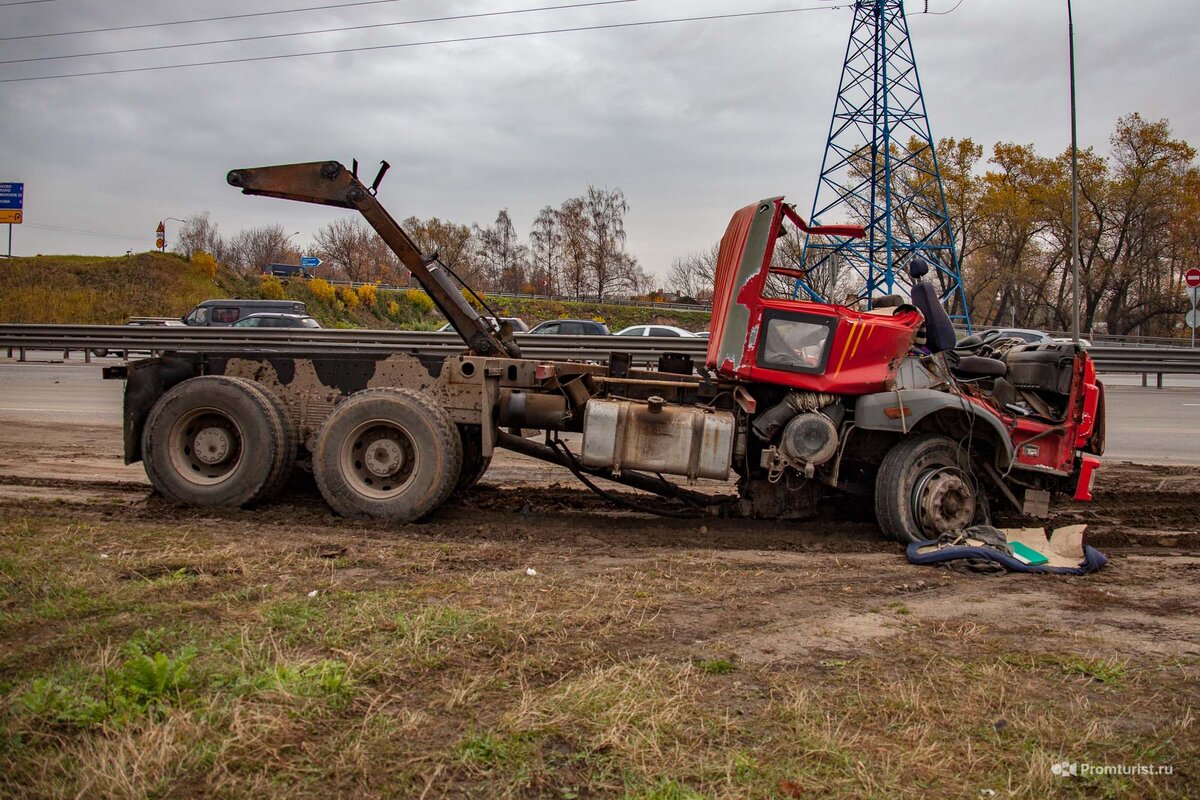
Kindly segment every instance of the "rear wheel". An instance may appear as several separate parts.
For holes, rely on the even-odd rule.
[[[453,422],[445,411],[424,394],[409,389],[383,388],[360,391],[341,403],[327,419],[320,432],[312,459],[314,476],[326,501],[338,512],[346,516],[379,518],[403,522],[413,521],[436,509],[446,500],[458,481],[462,463],[462,444]]]
[[[171,389],[158,401],[147,418],[142,441],[143,460],[148,478],[159,493],[175,502],[191,505],[237,507],[259,499],[278,473],[287,446],[276,419],[276,410],[264,394],[251,382],[223,376],[201,376],[184,381]]]
[[[987,505],[981,482],[973,475],[968,454],[955,441],[943,436],[923,434],[903,439],[887,452],[877,473],[875,491],[875,509],[877,521],[886,536],[904,543],[936,538],[942,534],[989,521]]]
[[[299,447],[298,434],[288,415],[284,404],[274,392],[261,384],[247,379],[233,378],[242,382],[261,394],[270,406],[273,412],[271,421],[274,427],[275,435],[280,445],[270,478],[267,483],[256,497],[256,501],[266,500],[276,495],[288,483],[295,469]]]

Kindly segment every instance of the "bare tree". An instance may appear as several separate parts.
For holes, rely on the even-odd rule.
[[[174,250],[188,260],[198,251],[206,252],[211,255],[220,263],[225,262],[227,257],[227,245],[219,233],[217,224],[212,222],[208,210],[201,213],[189,216],[180,229]]]
[[[589,256],[589,269],[592,285],[598,298],[603,299],[605,295],[622,289],[632,290],[637,282],[637,275],[640,271],[634,258],[625,252],[626,233],[624,227],[624,217],[629,207],[623,193],[619,188],[611,190],[589,186],[585,201],[586,216],[589,226],[590,251]]]
[[[440,261],[450,270],[468,284],[473,285],[479,283],[479,271],[474,251],[475,242],[471,227],[441,220],[435,216],[423,221],[415,217],[409,217],[403,221],[402,225],[425,255],[437,255]]]
[[[563,202],[556,214],[563,239],[563,248],[564,260],[562,278],[562,283],[567,293],[578,299],[586,295],[588,284],[590,243],[589,238],[589,223],[586,213],[586,206],[583,198],[571,198]]]
[[[600,299],[621,292],[637,292],[648,287],[650,280],[633,256],[625,250],[626,235],[623,218],[629,208],[623,193],[619,188],[611,190],[589,186],[586,196],[567,199],[553,215],[561,241],[561,285],[571,296],[582,297],[589,294]],[[543,214],[548,215],[549,209],[544,209]]]
[[[530,232],[530,281],[541,294],[558,295],[565,262],[565,237],[559,213],[551,206],[547,205],[539,213]]]
[[[713,292],[719,247],[719,241],[702,250],[693,252],[673,260],[668,275],[668,285],[671,290],[683,296],[699,300],[710,300]]]
[[[281,224],[274,224],[240,230],[229,243],[227,257],[229,265],[235,269],[244,273],[260,272],[267,264],[298,258],[299,254],[289,243],[289,236]]]
[[[476,253],[485,281],[485,289],[495,291],[522,292],[527,282],[526,275],[528,256],[528,248],[520,243],[507,209],[499,212],[493,225],[486,228],[475,227]]]
[[[377,261],[379,254],[372,240],[377,234],[356,218],[338,218],[318,230],[315,237],[317,251],[323,260],[353,281],[371,281],[379,272]]]

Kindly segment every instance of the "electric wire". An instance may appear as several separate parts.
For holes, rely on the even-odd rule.
[[[258,62],[348,53],[365,52],[449,44],[491,41],[591,31],[626,29],[694,22],[718,21],[779,15],[800,12],[838,10],[849,5],[799,7],[672,18],[558,28],[399,43],[281,54],[152,66],[112,69],[38,76],[0,79],[0,84],[169,70],[221,65]]]
[[[151,237],[149,235],[145,236],[133,236],[118,234],[100,232],[63,226],[59,226],[26,222],[25,225],[30,228],[55,232],[77,234],[112,239],[117,239],[137,241],[149,241]]]
[[[281,15],[287,14],[396,3],[403,0],[356,0],[355,2],[339,3],[290,9],[285,9],[179,20],[68,31],[0,37],[0,41],[7,41],[103,33],[212,22]],[[51,0],[35,0],[39,2],[47,2]]]
[[[25,5],[49,2],[53,2],[56,0],[16,0],[12,2],[6,2],[0,3],[0,7],[15,6]]]
[[[186,43],[181,43],[83,53],[0,60],[0,64],[10,64],[127,54],[134,53],[275,39],[421,24],[516,15],[630,3],[639,0],[592,0],[586,2],[518,9],[377,23],[294,32],[269,34]]]
[[[932,15],[947,15],[951,14],[959,8],[963,4],[964,0],[959,0],[951,9],[944,11],[928,11],[928,3],[926,3],[926,7],[923,14]]]

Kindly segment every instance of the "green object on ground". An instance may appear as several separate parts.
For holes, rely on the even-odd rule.
[[[1010,542],[1014,556],[1019,560],[1030,565],[1040,565],[1048,562],[1048,557],[1037,551],[1017,541]]]

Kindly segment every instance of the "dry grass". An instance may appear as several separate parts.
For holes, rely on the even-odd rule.
[[[440,542],[416,532],[381,536],[351,528],[299,530],[216,517],[166,526],[93,517],[85,525],[48,507],[0,510],[0,795],[59,797],[257,796],[653,798],[1191,796],[1197,786],[1197,659],[1116,658],[1091,639],[1012,641],[973,621],[928,623],[910,616],[895,636],[854,656],[801,658],[774,667],[741,662],[717,645],[676,639],[662,609],[684,603],[730,603],[729,584],[749,581],[745,571],[706,554],[638,557],[603,565],[541,552],[537,578],[524,574],[529,554],[522,546],[478,540]],[[1060,779],[1048,767],[1063,758],[1080,762],[1170,764],[1175,775]],[[786,575],[767,575],[769,591],[789,591]]]
[[[225,296],[204,266],[187,262],[175,256],[150,252],[125,257],[46,256],[10,259],[0,273],[0,323],[123,324],[130,316],[180,316],[203,300]]]

